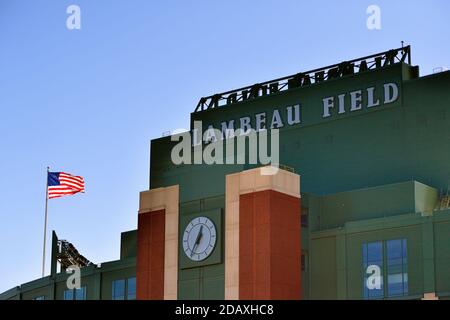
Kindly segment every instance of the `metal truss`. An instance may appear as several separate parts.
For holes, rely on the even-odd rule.
[[[63,268],[69,268],[70,266],[74,266],[83,267],[91,265],[92,263],[78,252],[78,250],[69,242],[65,240],[58,240],[58,251],[57,258]]]
[[[407,46],[380,53],[320,68],[268,81],[213,95],[201,98],[194,112],[196,113],[256,98],[273,94],[295,88],[307,86],[316,84],[333,79],[340,78],[350,75],[380,68],[400,63],[406,63],[411,65],[411,46]]]

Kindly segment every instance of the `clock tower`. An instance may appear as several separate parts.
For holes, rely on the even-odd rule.
[[[221,265],[223,274],[215,277],[215,290],[222,290],[221,294],[214,296],[232,300],[243,299],[301,299],[301,264],[300,260],[301,248],[301,234],[300,219],[301,215],[300,182],[299,175],[280,169],[272,171],[265,167],[225,175],[223,205],[213,208],[194,210],[179,209],[193,204],[180,203],[180,191],[184,190],[178,185],[141,192],[138,218],[137,289],[137,299],[181,299],[210,298],[208,294],[195,295],[197,288],[202,288],[212,281],[201,277],[207,277],[207,268],[212,266],[219,270]],[[193,275],[195,270],[201,270],[198,277],[187,282],[182,279],[186,274]]]

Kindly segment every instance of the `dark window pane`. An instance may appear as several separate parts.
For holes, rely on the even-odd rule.
[[[368,260],[369,264],[372,262],[378,262],[381,264],[383,260],[382,247],[382,242],[371,242],[373,243],[368,243]]]
[[[78,289],[75,289],[75,299],[78,300],[86,300],[86,287],[84,286]]]
[[[112,291],[113,289],[112,295],[112,299],[115,300],[124,300],[125,298],[125,280],[121,279],[123,280],[117,280],[113,281],[112,286]]]
[[[130,300],[135,300],[136,298],[136,278],[134,277],[128,279],[127,288],[127,299]]]
[[[403,295],[403,274],[401,273],[397,273],[395,274],[389,274],[388,277],[388,295],[391,296],[399,296]]]
[[[67,290],[65,290],[64,293],[64,300],[73,300],[73,290],[71,289]]]
[[[301,212],[301,226],[306,228],[307,226],[308,228],[309,223],[308,221],[309,209],[305,207],[302,207]]]
[[[387,277],[388,285],[388,296],[402,296],[408,294],[407,281],[407,244],[406,239],[400,239],[398,240],[390,240],[386,242],[387,254],[388,278]]]
[[[391,240],[386,242],[387,250],[388,265],[397,263],[397,261],[402,259],[403,254],[402,247],[402,240]]]

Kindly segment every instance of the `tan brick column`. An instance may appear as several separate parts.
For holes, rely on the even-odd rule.
[[[420,300],[439,300],[439,299],[434,292],[432,293],[424,293],[424,297]]]
[[[268,168],[258,168],[226,176],[225,250],[225,299],[301,299],[301,270],[300,259],[301,249],[300,244],[301,234],[300,219],[301,215],[300,194],[300,176],[296,174],[279,169],[275,175],[263,175],[262,171]]]

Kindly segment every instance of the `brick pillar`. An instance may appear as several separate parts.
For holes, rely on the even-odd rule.
[[[225,299],[301,299],[301,233],[300,218],[301,214],[300,195],[300,176],[280,169],[275,175],[261,175],[263,169],[259,168],[227,176],[226,181],[225,256]]]
[[[165,210],[157,210],[143,213],[138,215],[137,256],[137,267],[136,271],[137,285],[137,299],[142,300],[160,300],[164,299],[164,246],[165,224]]]
[[[137,300],[148,300],[177,299],[178,259],[178,227],[179,189],[177,185],[172,187],[153,189],[140,193],[140,201],[138,218],[137,251],[137,264],[136,268],[137,296]]]

